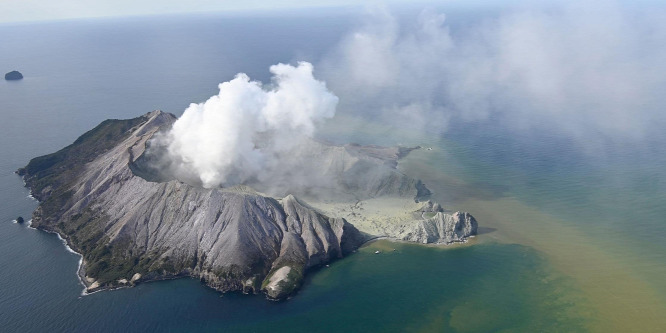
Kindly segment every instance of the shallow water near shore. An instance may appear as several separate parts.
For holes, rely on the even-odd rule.
[[[433,133],[401,132],[342,113],[320,133],[323,139],[380,144],[422,145],[399,165],[403,171],[422,179],[446,209],[470,211],[480,222],[480,235],[467,244],[446,247],[424,246],[382,240],[368,244],[353,255],[311,273],[301,291],[287,302],[268,302],[260,295],[220,294],[191,279],[162,281],[80,297],[82,287],[76,277],[79,256],[67,251],[58,237],[10,222],[20,215],[27,219],[36,205],[13,171],[27,163],[30,158],[57,151],[106,118],[132,118],[157,108],[179,115],[189,102],[198,102],[213,94],[216,84],[243,70],[262,80],[269,64],[292,60],[295,52],[314,59],[325,46],[336,42],[342,29],[330,30],[349,20],[341,16],[298,21],[260,18],[250,22],[263,28],[238,35],[237,30],[249,22],[216,17],[58,23],[0,27],[0,35],[22,51],[1,53],[0,61],[17,67],[27,76],[22,82],[0,82],[4,122],[0,136],[0,292],[0,326],[7,331],[35,332],[220,331],[286,331],[491,332],[664,331],[666,307],[666,242],[666,203],[663,149],[652,156],[636,156],[629,150],[617,150],[613,158],[578,155],[570,146],[542,137],[542,147],[556,148],[558,161],[549,160],[554,154],[539,154],[533,137],[522,138],[492,131],[493,124],[481,124],[475,132],[469,128],[449,131],[442,137]],[[151,48],[138,47],[150,41],[162,51],[158,58]],[[274,45],[271,40],[289,37],[286,45]],[[99,36],[112,37],[113,43],[100,44]],[[268,36],[258,36],[257,31],[272,31]],[[666,139],[656,137],[655,148]],[[330,34],[313,36],[320,30]],[[264,53],[267,45],[275,49]]]

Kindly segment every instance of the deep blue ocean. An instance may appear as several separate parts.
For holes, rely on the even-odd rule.
[[[216,14],[65,21],[0,25],[0,71],[21,70],[24,80],[0,84],[0,332],[142,332],[146,331],[349,332],[379,331],[384,332],[530,332],[623,331],[627,328],[656,332],[666,330],[666,188],[666,137],[656,136],[638,146],[607,146],[602,154],[590,154],[552,133],[518,134],[487,121],[455,127],[440,136],[427,133],[406,135],[398,142],[433,147],[433,151],[415,151],[400,168],[423,179],[446,208],[467,210],[479,219],[481,234],[466,247],[429,247],[384,241],[372,243],[351,256],[311,274],[301,291],[287,302],[271,303],[259,295],[220,294],[191,279],[146,283],[136,287],[81,296],[82,287],[75,274],[80,257],[68,251],[58,237],[11,222],[19,215],[28,218],[37,205],[14,172],[34,157],[57,151],[106,118],[132,118],[158,108],[179,115],[190,103],[203,101],[217,92],[217,85],[243,71],[254,79],[268,82],[268,66],[280,62],[310,61],[316,64],[359,22],[354,10],[337,10],[226,15]],[[331,140],[353,140],[360,143],[397,144],[381,132],[336,134],[346,123],[333,119],[321,136]],[[376,249],[397,249],[376,256]],[[342,109],[350,117],[364,118]]]

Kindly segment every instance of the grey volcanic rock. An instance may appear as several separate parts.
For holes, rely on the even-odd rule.
[[[268,184],[258,182],[226,188],[207,189],[192,183],[180,181],[162,170],[158,151],[147,148],[156,134],[170,128],[177,118],[171,114],[155,111],[137,118],[126,120],[107,120],[58,152],[32,159],[27,166],[17,171],[40,204],[33,214],[31,226],[62,235],[72,249],[84,256],[79,274],[88,291],[131,285],[146,281],[188,276],[198,278],[209,286],[221,291],[265,292],[270,299],[282,299],[295,292],[309,269],[325,264],[351,253],[369,238],[344,219],[327,216],[292,195],[317,193],[332,201],[338,198],[359,200],[384,196],[395,196],[417,202],[431,194],[420,181],[403,174],[396,168],[398,160],[412,149],[354,145],[336,146],[314,141],[305,142],[300,151],[303,155],[293,160],[286,158],[282,177]],[[391,237],[421,243],[449,243],[463,240],[476,233],[476,221],[467,213],[444,214],[440,204],[427,201],[422,203],[419,211],[411,212],[416,220],[392,231]],[[288,182],[297,180],[290,172],[308,179],[320,178],[329,182],[314,188]],[[254,190],[273,191],[270,196]],[[313,161],[303,164],[305,158]]]
[[[438,212],[431,218],[420,220],[410,224],[407,228],[396,235],[396,238],[407,241],[422,243],[440,243],[449,244],[455,242],[464,242],[469,236],[476,235],[478,226],[477,222],[468,212],[457,212],[453,214],[447,214]]]
[[[433,213],[442,212],[444,211],[440,204],[435,202],[432,202],[431,200],[427,200],[429,201],[424,202],[422,206],[418,211],[422,213]]]
[[[172,115],[156,111],[136,119],[125,121],[107,121],[84,135],[72,145],[56,153],[34,159],[24,168],[18,171],[41,203],[33,215],[33,226],[60,234],[84,259],[80,274],[89,291],[124,285],[131,285],[141,281],[187,276],[197,277],[213,288],[223,291],[238,290],[254,292],[264,289],[270,298],[284,298],[298,288],[307,269],[342,257],[362,244],[365,240],[358,230],[344,220],[326,217],[290,195],[280,201],[257,193],[247,187],[224,189],[206,189],[189,185],[176,180],[152,182],[135,175],[130,167],[145,151],[146,143],[156,132],[171,125],[176,118]]]
[[[12,71],[5,74],[5,80],[19,80],[23,79],[23,75],[20,72],[16,71]]]

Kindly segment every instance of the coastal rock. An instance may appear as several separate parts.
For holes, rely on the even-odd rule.
[[[424,202],[423,202],[421,207],[418,211],[422,213],[433,213],[442,212],[444,211],[440,204],[429,200]]]
[[[292,268],[289,266],[284,266],[273,272],[273,273],[268,280],[268,282],[264,288],[268,296],[273,299],[279,299],[283,298],[290,293],[292,288],[288,286],[293,283],[292,278],[289,277],[292,272]]]
[[[18,217],[17,217],[16,221],[19,225],[20,224],[24,223],[24,218],[20,216]]]
[[[87,289],[88,292],[92,292],[97,291],[100,287],[100,286],[99,282],[95,281],[89,285]]]
[[[469,237],[477,234],[478,223],[473,216],[466,212],[457,212],[453,214],[447,214],[438,212],[431,218],[420,220],[411,223],[403,230],[396,235],[397,239],[420,243],[439,243],[448,244],[456,242],[463,242]]]
[[[9,80],[7,81],[14,80],[19,80],[23,79],[23,75],[18,71],[12,71],[5,74],[5,80]]]

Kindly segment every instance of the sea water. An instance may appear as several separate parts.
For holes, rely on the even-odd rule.
[[[662,330],[666,288],[663,281],[666,244],[663,151],[637,156],[634,149],[617,150],[612,156],[582,155],[565,142],[546,136],[517,137],[488,123],[444,133],[400,133],[370,124],[363,132],[345,133],[344,137],[361,143],[416,144],[431,148],[414,151],[399,168],[424,180],[447,209],[466,209],[480,220],[480,235],[464,246],[438,247],[380,241],[368,244],[353,255],[310,274],[301,291],[287,302],[267,302],[261,295],[220,294],[191,279],[147,283],[131,288],[81,296],[82,287],[75,274],[80,256],[67,251],[58,237],[10,222],[20,215],[28,219],[36,205],[14,171],[34,157],[58,150],[106,118],[131,118],[158,108],[179,115],[189,103],[202,101],[216,92],[216,85],[241,71],[266,82],[268,66],[277,62],[316,61],[353,25],[353,15],[343,11],[325,15],[312,12],[248,16],[204,15],[0,25],[0,61],[5,71],[20,70],[26,79],[16,82],[0,82],[0,185],[0,330],[28,332],[147,331],[367,331],[422,332],[555,331]],[[355,116],[341,114],[320,135],[334,141]],[[650,144],[661,148],[662,137]]]

